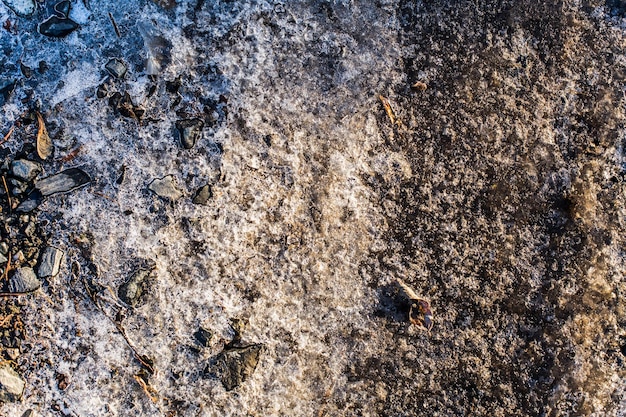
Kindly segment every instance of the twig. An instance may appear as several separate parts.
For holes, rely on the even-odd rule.
[[[9,139],[13,133],[15,128],[14,124],[10,129],[8,133],[5,135],[3,139],[0,143],[1,144],[2,144],[9,140]]]
[[[108,14],[114,29],[116,34],[118,38],[121,38],[121,35],[118,27],[111,13],[109,12]]]
[[[4,176],[2,176],[2,181],[6,192],[8,203],[9,208],[9,212],[13,211],[12,210],[12,202],[6,180]]]
[[[2,282],[3,281],[7,279],[8,279],[8,273],[10,269],[11,265],[11,253],[12,252],[8,251],[7,263],[4,271],[1,277]]]

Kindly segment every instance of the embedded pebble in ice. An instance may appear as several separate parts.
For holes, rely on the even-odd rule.
[[[115,77],[119,79],[123,78],[127,71],[126,65],[120,60],[116,58],[112,58],[114,59],[109,60],[105,66],[109,73]]]
[[[147,280],[151,273],[151,270],[141,269],[133,274],[128,281],[121,285],[118,290],[118,297],[125,303],[132,307],[136,307],[140,299],[146,288]]]
[[[64,18],[60,18],[57,16],[51,16],[39,25],[39,32],[43,35],[51,37],[64,37],[68,35],[79,27],[77,23],[70,19]]]
[[[21,400],[25,385],[25,382],[22,378],[16,371],[12,369],[8,362],[0,363],[0,402],[13,402]]]
[[[80,169],[76,168],[71,168],[58,174],[48,177],[36,182],[35,186],[42,196],[48,196],[57,193],[70,191],[91,182],[90,176]]]
[[[191,119],[185,119],[177,121],[175,125],[177,130],[179,139],[182,145],[186,149],[191,149],[195,144],[202,134],[202,130],[204,126],[204,122],[202,120],[195,118]]]
[[[208,347],[211,339],[212,337],[212,333],[204,328],[200,327],[194,334],[194,337],[199,344],[204,347]]]
[[[16,81],[12,79],[0,78],[0,106],[4,105],[11,95],[15,87]]]
[[[36,8],[36,4],[34,0],[2,0],[4,4],[20,17],[27,17],[31,15],[35,12]]]
[[[178,189],[177,189],[172,175],[168,175],[163,178],[159,179],[155,179],[149,184],[148,188],[153,192],[159,196],[173,201],[177,200],[183,196],[182,192]]]
[[[41,166],[37,163],[33,161],[27,160],[16,160],[11,163],[11,172],[14,177],[27,181],[33,180],[41,171]]]
[[[253,373],[258,363],[262,346],[263,345],[257,344],[239,348],[230,348],[223,351],[208,365],[204,372],[207,376],[215,376],[220,379],[224,387],[227,391],[231,391],[247,380]]]
[[[25,293],[34,291],[40,287],[41,283],[35,274],[32,268],[27,267],[23,267],[17,269],[9,281],[9,292],[14,293]]]
[[[52,247],[47,247],[42,253],[38,269],[37,274],[40,278],[53,277],[57,275],[59,271],[62,259],[63,259],[64,253],[62,250]]]
[[[71,6],[71,2],[67,0],[63,0],[54,6],[54,10],[57,15],[62,18],[67,18],[69,15]]]
[[[211,186],[207,184],[199,188],[195,196],[192,201],[194,204],[205,205],[206,205],[208,201],[213,195],[212,191]]]

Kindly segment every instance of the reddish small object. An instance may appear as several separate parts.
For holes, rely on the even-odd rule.
[[[8,19],[3,23],[3,27],[6,31],[11,32],[12,25],[10,20]]]

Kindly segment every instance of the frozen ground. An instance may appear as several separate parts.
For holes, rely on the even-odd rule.
[[[353,416],[472,415],[497,416],[626,415],[625,203],[624,108],[626,5],[620,1],[294,1],[288,2],[191,0],[175,2],[125,1],[73,1],[69,16],[81,26],[62,39],[39,35],[37,25],[53,13],[54,2],[40,3],[33,17],[18,17],[0,2],[0,33],[0,81],[16,86],[3,102],[0,124],[2,136],[29,111],[41,111],[54,145],[53,159],[43,163],[42,178],[78,166],[94,179],[84,188],[47,198],[34,212],[49,243],[67,253],[60,273],[33,294],[3,299],[3,309],[19,305],[25,332],[20,355],[11,364],[27,382],[22,401],[0,405],[0,415],[18,416],[31,409],[34,416]],[[392,281],[400,277],[432,303],[436,321],[430,334],[408,324],[407,309]],[[231,390],[219,377],[220,361],[240,347],[261,345],[257,363],[246,380]],[[189,150],[180,143],[175,122],[191,119],[203,121],[202,134]],[[3,146],[16,155],[36,139],[28,126],[18,128]],[[140,270],[144,294],[130,301],[126,288]],[[173,178],[168,199],[152,192],[154,179]],[[104,66],[115,57],[128,68],[123,78],[112,77]],[[199,189],[209,184],[211,192],[206,204],[193,203]],[[213,335],[203,343],[195,335],[201,327]],[[19,62],[33,71],[28,78]],[[131,102],[118,104],[126,92]],[[380,96],[390,99],[387,112]]]

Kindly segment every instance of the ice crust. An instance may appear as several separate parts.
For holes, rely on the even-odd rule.
[[[469,136],[497,142],[484,157],[496,166],[528,165],[525,179],[546,195],[554,183],[581,196],[573,216],[591,236],[612,203],[617,207],[609,235],[614,240],[595,253],[598,263],[585,264],[584,280],[571,279],[560,294],[566,299],[590,287],[589,309],[568,317],[556,338],[572,338],[573,364],[554,382],[544,405],[548,411],[579,397],[594,415],[625,415],[624,366],[594,356],[595,342],[609,358],[609,343],[593,329],[599,308],[614,339],[625,336],[623,308],[610,303],[624,287],[623,192],[612,202],[601,196],[601,186],[626,168],[622,139],[607,145],[601,160],[583,166],[563,165],[546,174],[531,159],[550,161],[562,137],[550,126],[536,132],[521,123],[503,126],[491,115],[479,127],[476,115],[442,111],[435,122],[417,110],[410,87],[417,77],[434,90],[448,68],[435,49],[457,41],[433,40],[432,60],[407,39],[408,6],[402,1],[203,1],[182,1],[167,11],[149,1],[73,2],[70,17],[82,25],[66,39],[50,40],[35,33],[36,19],[20,19],[18,35],[1,32],[0,43],[9,51],[0,60],[4,74],[20,78],[18,59],[34,69],[44,59],[51,68],[20,84],[0,118],[3,133],[25,108],[18,102],[24,89],[34,89],[55,144],[55,161],[42,178],[75,166],[87,172],[94,181],[84,189],[49,197],[40,208],[40,220],[47,220],[52,244],[66,252],[63,268],[45,287],[45,296],[24,299],[27,342],[18,364],[27,384],[21,403],[0,405],[0,414],[17,416],[31,408],[37,416],[56,416],[53,404],[67,416],[212,416],[411,415],[426,409],[433,416],[469,412],[465,395],[475,396],[477,415],[506,415],[507,407],[521,414],[525,406],[514,402],[513,382],[504,380],[483,391],[498,360],[545,354],[539,341],[527,345],[513,329],[522,313],[501,313],[488,297],[502,297],[522,275],[527,293],[540,290],[550,260],[537,260],[534,248],[549,244],[538,228],[514,228],[515,219],[469,221],[463,208],[467,189],[504,190],[488,202],[507,208],[507,176],[496,182],[479,170]],[[232,319],[246,319],[243,342],[264,345],[256,370],[244,384],[228,393],[218,380],[202,377],[204,366],[232,340]],[[115,290],[136,271],[140,259],[156,263],[141,303],[124,311],[123,328],[137,350],[153,359],[156,374],[149,379],[158,399],[153,403],[134,378],[141,368],[111,320],[119,308]],[[432,299],[436,323],[431,335],[409,326],[394,309],[390,287],[395,276],[402,277]],[[523,71],[518,57],[537,57],[539,48],[527,30],[519,27],[485,34],[487,44],[500,46],[509,71]],[[225,99],[227,111],[191,149],[183,149],[176,140],[175,121],[194,116]],[[620,53],[614,66],[624,69],[624,23],[601,6],[590,14],[573,2],[565,2],[570,12],[610,33]],[[551,122],[558,108],[576,107],[576,70],[561,80],[571,102],[539,106],[527,101],[510,111]],[[96,87],[106,81],[111,91],[129,92],[133,102],[146,110],[141,122],[115,114],[105,99],[95,98]],[[505,257],[497,246],[479,253],[485,240],[495,240],[515,265],[486,280],[468,266],[472,260]],[[516,91],[524,90],[520,76],[483,75],[454,101],[473,100],[471,86],[479,91],[495,80]],[[183,196],[170,202],[147,190],[153,180],[172,175]],[[525,161],[505,139],[510,135],[539,138]],[[124,80],[108,80],[104,66],[110,58],[120,58],[130,66]],[[88,276],[103,287],[100,311],[88,297],[82,280]],[[404,125],[392,127],[377,95],[389,96]],[[214,334],[208,348],[198,349],[192,334],[201,326]],[[214,195],[205,206],[191,203],[196,191],[209,182]],[[475,388],[449,384],[444,374],[464,375],[470,372]],[[442,150],[421,127],[431,122],[449,147]],[[481,398],[491,395],[504,397],[495,411],[482,408]],[[164,84],[179,77],[181,81],[179,105]],[[425,63],[409,77],[405,59],[410,56]],[[56,383],[59,373],[71,381],[64,391]],[[459,38],[476,36],[468,23],[466,32],[451,32]],[[611,118],[624,122],[623,102]],[[427,236],[433,229],[443,238],[435,245]],[[68,163],[61,159],[80,146],[80,153]],[[122,36],[117,38],[108,13],[114,18]],[[0,17],[14,19],[0,2]],[[21,142],[13,139],[5,145],[18,151]],[[433,17],[446,25],[450,15]],[[589,67],[589,83],[599,76]],[[615,124],[621,139],[624,125]]]

